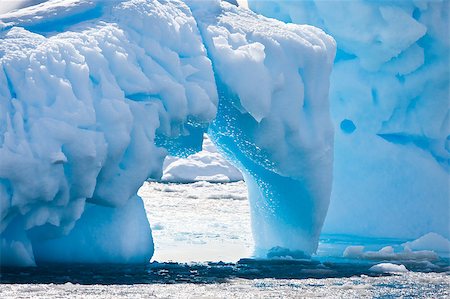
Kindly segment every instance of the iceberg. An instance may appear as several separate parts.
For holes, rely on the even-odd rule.
[[[330,1],[248,0],[249,7],[256,12],[290,23],[309,24],[319,27],[336,39],[337,52],[331,77],[330,92],[331,115],[336,129],[335,142],[333,188],[329,211],[323,232],[375,237],[416,238],[432,231],[448,239],[450,235],[449,219],[450,215],[450,137],[449,82],[450,74],[449,1],[371,1],[367,0],[345,1]]]
[[[389,263],[381,263],[371,267],[369,270],[374,272],[381,273],[397,273],[408,272],[408,270],[404,265],[400,264],[401,265]]]
[[[309,254],[314,253],[328,206],[331,189],[333,134],[328,102],[329,77],[335,53],[335,41],[321,30],[311,26],[287,24],[260,16],[231,4],[218,2],[135,0],[111,1],[77,0],[51,0],[0,15],[0,265],[28,266],[45,263],[142,263],[149,260],[154,250],[150,227],[141,200],[136,194],[144,180],[161,178],[164,158],[169,154],[184,157],[201,150],[203,135],[206,130],[217,145],[243,172],[249,186],[256,246],[261,252],[280,247]]]

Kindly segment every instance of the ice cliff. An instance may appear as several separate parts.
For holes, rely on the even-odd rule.
[[[310,26],[285,24],[218,1],[186,1],[126,0],[122,1],[55,0],[0,15],[0,264],[25,266],[48,262],[67,262],[136,263],[148,261],[153,253],[153,241],[141,199],[135,194],[145,179],[161,177],[164,157],[168,154],[184,156],[200,150],[204,131],[209,130],[210,136],[243,172],[249,185],[256,247],[263,252],[275,246],[281,246],[307,254],[314,252],[327,209],[331,190],[333,135],[328,106],[329,75],[335,52],[334,40],[319,29]]]
[[[431,0],[407,1],[329,1],[249,0],[249,7],[257,12],[289,23],[310,24],[321,28],[336,39],[338,49],[331,77],[330,94],[331,113],[336,131],[335,139],[334,176],[332,196],[324,231],[331,233],[341,233],[364,236],[415,238],[429,232],[435,232],[449,238],[450,190],[450,97],[449,92],[450,68],[449,1]]]

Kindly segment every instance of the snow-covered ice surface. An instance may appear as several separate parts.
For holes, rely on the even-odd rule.
[[[117,298],[196,298],[200,297],[227,298],[292,298],[305,297],[350,298],[408,297],[415,298],[444,298],[450,295],[449,259],[430,260],[426,258],[386,259],[387,252],[367,258],[343,256],[343,252],[350,246],[364,245],[363,252],[378,252],[382,247],[391,246],[399,253],[406,240],[394,239],[372,239],[333,235],[322,235],[317,256],[310,260],[292,260],[287,257],[267,260],[250,260],[253,239],[249,228],[250,212],[244,183],[213,184],[205,182],[189,184],[165,184],[152,182],[144,184],[139,192],[144,201],[148,217],[152,223],[156,251],[151,264],[135,266],[125,265],[46,265],[36,268],[3,268],[0,275],[0,298],[32,297],[37,298],[67,297],[100,298],[110,297]],[[166,209],[176,205],[178,209]],[[405,268],[409,272],[397,272]]]

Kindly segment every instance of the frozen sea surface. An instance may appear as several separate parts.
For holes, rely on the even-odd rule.
[[[244,182],[217,184],[202,182],[191,184],[165,184],[152,182],[144,184],[139,193],[143,199],[152,228],[155,244],[155,254],[150,264],[133,266],[125,265],[41,265],[36,268],[1,268],[0,298],[67,298],[168,298],[251,298],[260,297],[269,298],[316,297],[339,298],[445,298],[450,296],[449,262],[447,258],[431,259],[427,256],[401,260],[406,255],[373,255],[371,259],[363,255],[355,258],[343,257],[344,252],[348,246],[364,245],[366,250],[375,252],[389,245],[396,252],[401,252],[403,243],[409,240],[391,239],[371,239],[337,235],[322,235],[318,252],[311,260],[294,260],[286,258],[267,260],[253,259],[249,209]],[[385,262],[405,265],[408,272],[391,274],[374,272],[370,267]]]

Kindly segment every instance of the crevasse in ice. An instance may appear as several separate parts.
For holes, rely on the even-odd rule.
[[[164,158],[168,153],[182,156],[200,150],[203,136],[208,127],[212,138],[244,172],[249,184],[256,246],[263,251],[279,246],[309,254],[315,250],[328,205],[331,182],[333,136],[327,101],[329,78],[335,47],[333,39],[312,26],[287,25],[217,1],[161,1],[133,0],[121,1],[57,0],[0,15],[0,228],[1,264],[26,266],[46,262],[70,262],[135,263],[148,261],[153,253],[153,241],[141,199],[135,194],[146,178],[160,178]]]
[[[324,232],[368,236],[416,238],[429,232],[436,232],[448,238],[450,234],[448,222],[450,210],[450,127],[449,92],[450,68],[449,1],[430,0],[408,1],[332,1],[248,0],[250,8],[259,13],[291,23],[306,23],[319,27],[335,38],[338,48],[331,78],[330,91],[331,114],[336,129],[333,188],[330,207],[324,228]]]

